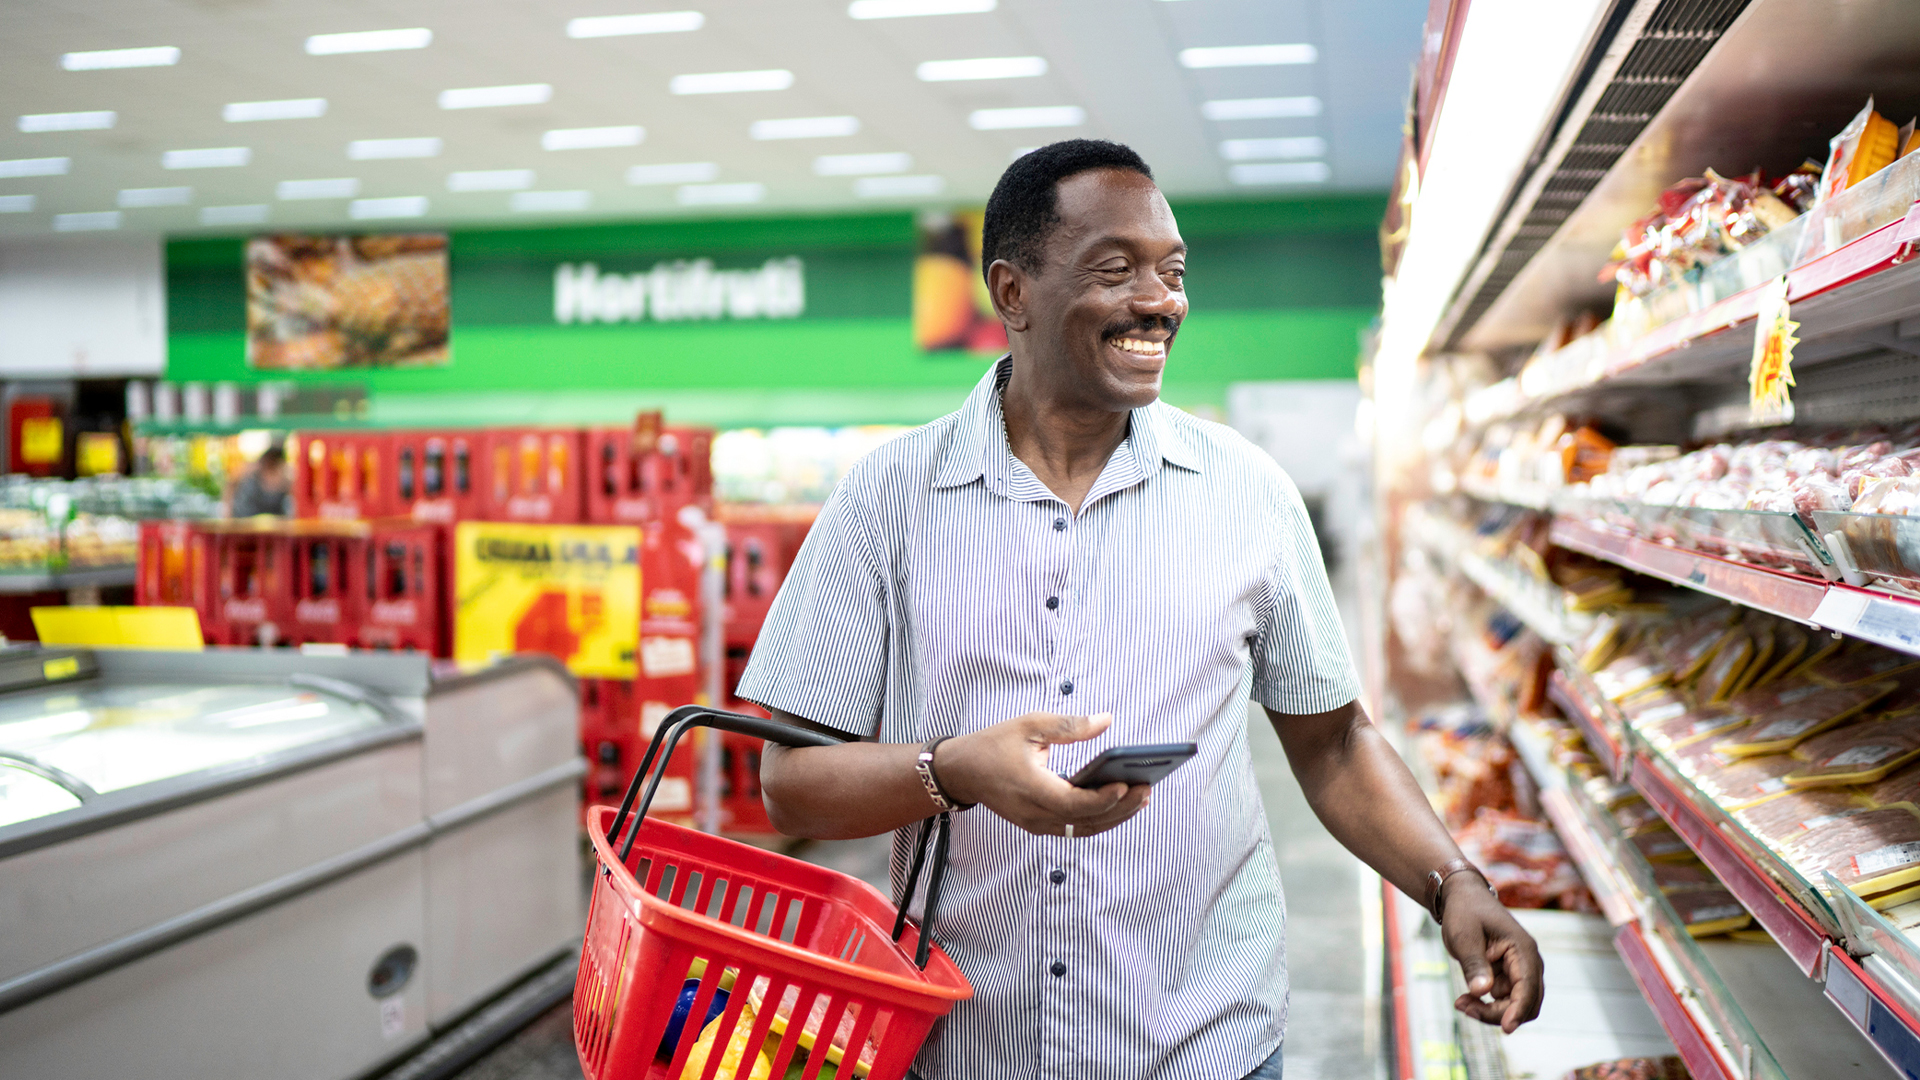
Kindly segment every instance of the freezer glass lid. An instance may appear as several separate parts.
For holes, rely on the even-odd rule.
[[[368,705],[307,688],[273,684],[181,685],[156,683],[66,687],[0,698],[0,769],[14,768],[0,773],[0,826],[72,807],[47,792],[48,782],[81,799],[219,767],[264,762],[316,743],[373,729],[392,722]]]

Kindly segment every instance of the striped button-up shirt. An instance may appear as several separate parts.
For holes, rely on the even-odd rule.
[[[975,988],[934,1031],[915,1068],[931,1080],[1238,1079],[1265,1060],[1282,1042],[1286,1018],[1283,893],[1246,740],[1247,698],[1293,715],[1326,711],[1354,701],[1359,689],[1311,528],[1297,491],[1275,461],[1232,431],[1159,403],[1131,411],[1129,430],[1075,514],[1009,451],[1000,400],[1013,361],[997,363],[957,412],[887,443],[855,464],[826,503],[779,595],[740,686],[741,697],[857,735],[906,744],[973,731],[1032,711],[1115,716],[1099,739],[1051,748],[1050,767],[1069,774],[1112,745],[1196,741],[1199,755],[1156,785],[1150,805],[1120,827],[1088,839],[1031,835],[983,807],[958,814],[934,934]],[[911,829],[895,839],[896,888],[910,852]]]

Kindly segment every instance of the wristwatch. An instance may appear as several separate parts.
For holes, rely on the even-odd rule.
[[[922,747],[915,760],[914,768],[926,791],[939,811],[945,812],[969,809],[976,804],[958,802],[950,797],[941,786],[934,771],[934,754],[939,745],[952,736],[940,736],[930,740]]]
[[[1443,920],[1443,899],[1442,892],[1445,882],[1456,873],[1470,872],[1480,877],[1490,893],[1497,897],[1497,891],[1487,879],[1485,874],[1471,863],[1463,858],[1453,860],[1429,872],[1426,877],[1426,905],[1437,923]]]

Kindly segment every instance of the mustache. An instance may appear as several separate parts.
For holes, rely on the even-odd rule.
[[[1102,331],[1103,340],[1108,340],[1136,332],[1165,331],[1170,337],[1177,333],[1181,321],[1178,317],[1149,315],[1110,325]]]

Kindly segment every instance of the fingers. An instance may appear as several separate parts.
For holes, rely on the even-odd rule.
[[[1469,995],[1477,999],[1494,989],[1494,979],[1488,960],[1488,944],[1483,923],[1472,916],[1470,911],[1460,911],[1457,916],[1447,919],[1447,925],[1443,926],[1443,939],[1448,950],[1461,965]]]
[[[1121,796],[1111,809],[1093,817],[1072,822],[1076,838],[1096,835],[1112,829],[1128,820],[1146,806],[1149,800],[1150,788],[1146,785],[1126,785],[1114,784],[1100,790],[1103,792],[1118,788]]]
[[[1497,937],[1484,951],[1493,975],[1485,994],[1471,992],[1456,999],[1455,1006],[1461,1013],[1486,1024],[1499,1026],[1504,1033],[1510,1034],[1539,1015],[1544,990],[1543,965],[1530,938],[1519,941]]]

